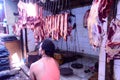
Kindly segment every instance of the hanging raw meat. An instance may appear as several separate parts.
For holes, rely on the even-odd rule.
[[[51,16],[48,16],[48,23],[46,22],[48,25],[48,30],[47,28],[48,32],[48,37],[51,37],[51,28],[52,30],[51,25],[52,21],[51,20]]]
[[[120,20],[114,19],[111,21],[110,27],[108,33],[108,40],[106,46],[106,51],[109,57],[107,58],[112,59],[115,55],[116,57],[119,53],[120,55]],[[119,57],[120,59],[120,56]]]
[[[48,34],[49,32],[49,28],[50,30],[49,25],[49,18],[48,15],[45,19],[45,23],[44,30],[46,38],[50,35]]]
[[[64,24],[64,14],[60,14],[60,36],[63,37]]]
[[[54,27],[53,34],[54,32],[53,39],[56,40],[57,40],[57,15],[55,15],[54,18]]]
[[[95,47],[96,47],[100,46],[101,42],[101,31],[102,27],[101,29],[102,25],[102,24],[99,19],[98,14],[98,9],[100,2],[100,0],[94,0],[93,4],[92,4],[88,19],[88,25],[87,23],[88,27],[88,31],[90,44]]]
[[[18,5],[18,9],[19,15],[20,16],[22,20],[21,24],[26,24],[27,22],[27,4],[21,1],[19,1],[17,7]]]
[[[101,22],[104,22],[104,20],[108,15],[110,13],[110,9],[112,5],[114,0],[100,0],[100,3],[98,9],[98,15]]]
[[[89,14],[90,10],[91,9],[87,10],[83,18],[83,25],[86,29],[87,27],[87,21]]]
[[[21,30],[23,27],[23,25],[17,22],[17,24],[16,22],[13,26],[13,31],[15,35],[20,36],[21,34]]]
[[[38,7],[38,5],[37,4],[29,3],[27,5],[27,10],[26,8],[27,13],[27,17],[34,17],[34,18],[38,16],[38,10],[39,12]]]
[[[68,30],[68,13],[65,13],[64,16],[64,24],[63,22],[64,26],[64,32],[63,30],[64,36],[63,35],[64,40],[67,40]]]
[[[53,40],[53,34],[54,22],[54,16],[52,14],[51,19],[51,37]]]
[[[39,6],[39,15],[42,19],[43,18],[42,13],[43,15],[43,7]]]
[[[23,11],[26,7],[25,3],[20,0],[19,0],[18,5],[17,3],[19,15],[22,16],[23,12]]]
[[[48,24],[49,20],[49,17],[48,16],[44,19],[45,21],[45,26],[43,26],[44,36],[44,38],[48,38],[49,36],[48,31],[49,33],[48,29],[49,31],[49,22]]]
[[[40,42],[45,39],[46,35],[45,37],[45,28],[44,30],[45,26],[45,20],[44,20],[39,17],[35,20],[37,21],[34,21],[34,30],[33,28],[35,41],[36,43],[39,42]]]
[[[104,34],[103,28],[102,28],[104,20],[108,15],[110,10],[110,5],[112,4],[112,0],[94,0],[91,7],[88,19],[88,25],[87,23],[88,27],[87,25],[88,29],[89,39],[91,45],[95,47],[100,47],[102,39],[102,37]]]
[[[59,37],[60,29],[60,15],[55,15],[54,18],[54,31],[53,29],[54,35],[54,39],[57,40],[58,40],[60,36]]]
[[[59,40],[60,36],[60,15],[55,16],[57,17],[56,28],[56,40]]]

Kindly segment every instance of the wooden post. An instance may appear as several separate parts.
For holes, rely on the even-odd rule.
[[[21,42],[21,46],[22,54],[22,58],[24,58],[24,45],[23,34],[23,30],[21,30],[20,40]]]
[[[98,80],[105,80],[105,73],[106,69],[105,71],[106,67],[106,57],[105,46],[107,39],[107,18],[106,21],[103,25],[104,33],[105,33],[103,37],[101,38],[103,38],[100,49],[99,60],[99,69],[98,76]]]
[[[28,43],[27,32],[27,28],[25,28],[25,41],[26,53],[29,52],[28,47]]]

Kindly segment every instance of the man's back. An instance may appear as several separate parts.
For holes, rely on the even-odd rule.
[[[54,59],[49,57],[42,57],[41,59],[31,65],[30,70],[31,75],[30,73],[30,75],[31,79],[36,80],[60,80],[60,74],[58,65]]]

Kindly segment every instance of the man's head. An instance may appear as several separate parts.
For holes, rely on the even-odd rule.
[[[55,49],[55,46],[51,40],[46,39],[47,40],[43,40],[45,41],[41,42],[40,46],[39,51],[41,55],[46,55],[50,57],[53,57]]]

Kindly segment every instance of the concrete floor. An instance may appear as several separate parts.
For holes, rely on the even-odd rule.
[[[65,76],[61,75],[61,80],[87,80],[93,75],[94,71],[93,69],[90,69],[90,68],[94,66],[95,62],[97,62],[97,60],[93,58],[83,57],[85,58],[77,59],[77,60],[72,62],[66,63],[60,66],[60,68],[64,68],[67,67],[72,69],[73,71],[73,75],[67,76]],[[82,64],[83,64],[83,68],[79,69],[72,68],[71,65],[73,63],[77,63],[75,62]],[[86,73],[83,71],[89,69],[91,70],[89,71],[91,72]]]

